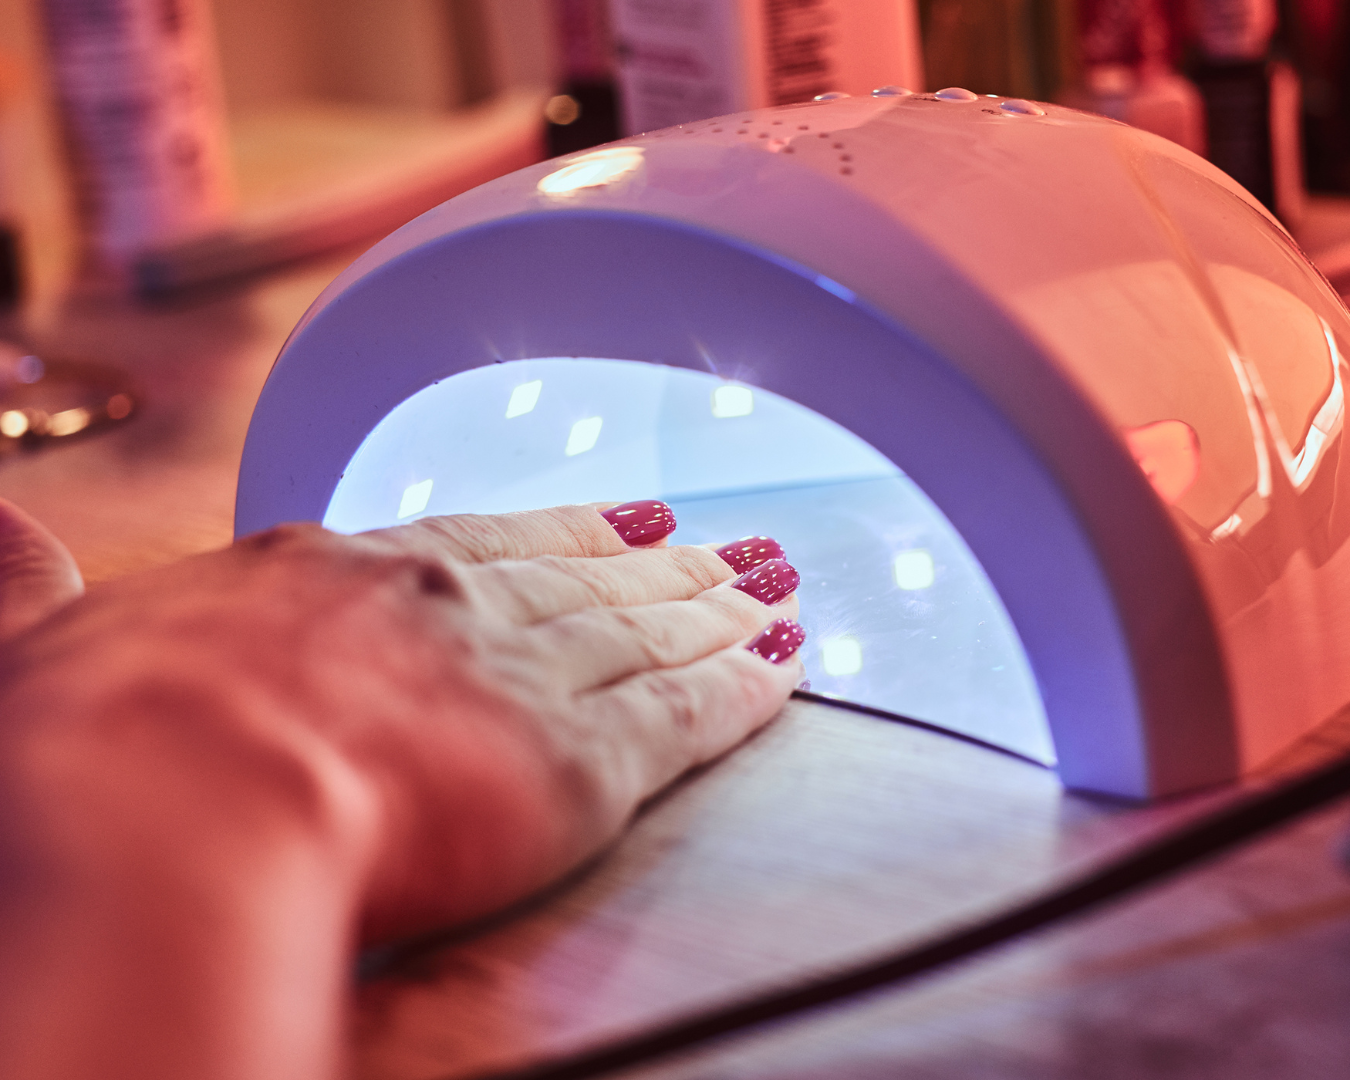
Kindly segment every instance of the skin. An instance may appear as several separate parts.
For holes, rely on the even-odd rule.
[[[775,617],[795,615],[795,598],[771,609],[727,586],[733,572],[703,547],[627,549],[592,506],[501,516],[439,518],[351,538],[290,525],[167,568],[83,591],[73,560],[49,532],[0,501],[0,1077],[13,1078],[304,1080],[341,1075],[350,972],[359,947],[479,917],[536,891],[612,842],[641,801],[693,766],[726,752],[776,713],[802,674],[797,660],[774,666],[743,650],[742,643]]]

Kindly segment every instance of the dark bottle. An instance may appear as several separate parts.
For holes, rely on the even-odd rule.
[[[9,311],[16,306],[22,295],[21,254],[17,231],[8,224],[0,223],[0,313]]]
[[[562,86],[545,106],[547,144],[549,156],[556,156],[589,148],[618,138],[617,100],[614,83],[611,37],[607,0],[553,0],[562,72]]]

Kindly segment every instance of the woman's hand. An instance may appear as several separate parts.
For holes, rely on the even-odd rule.
[[[593,507],[497,517],[434,519],[352,538],[290,525],[160,571],[103,586],[76,602],[53,594],[51,614],[0,652],[0,863],[20,868],[0,902],[0,1075],[14,1076],[326,1077],[338,1068],[346,978],[355,945],[472,918],[534,891],[612,840],[641,800],[690,767],[725,752],[775,713],[801,675],[796,659],[773,665],[741,646],[772,620],[795,613],[795,573],[781,561],[762,564],[735,581],[727,563],[703,547],[629,547]]]

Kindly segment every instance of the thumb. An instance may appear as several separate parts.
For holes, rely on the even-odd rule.
[[[70,552],[50,531],[16,506],[0,498],[0,640],[13,637],[39,622],[60,607],[82,595],[84,586],[80,572]]]

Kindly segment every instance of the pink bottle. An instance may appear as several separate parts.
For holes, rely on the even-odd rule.
[[[222,221],[232,201],[222,101],[209,8],[204,0],[115,0],[97,5],[70,0],[42,0],[53,75],[70,162],[77,209],[84,236],[83,270],[87,279],[124,280],[140,253],[210,230]]]

